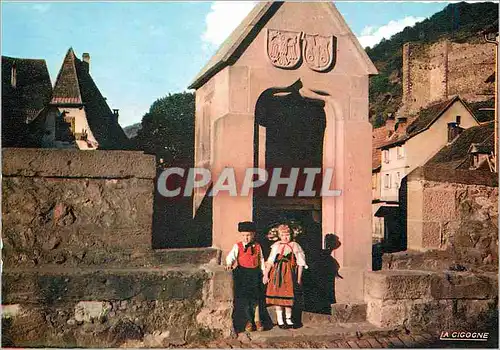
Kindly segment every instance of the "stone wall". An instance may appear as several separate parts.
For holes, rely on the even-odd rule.
[[[498,273],[490,273],[476,274],[465,272],[444,271],[440,272],[412,271],[395,270],[383,271],[368,272],[365,278],[365,300],[367,304],[367,320],[372,323],[381,327],[404,327],[411,330],[435,332],[448,331],[476,331],[493,333],[498,330],[498,300]]]
[[[3,212],[2,345],[22,347],[161,347],[178,346],[199,338],[228,336],[232,330],[232,285],[231,274],[220,267],[221,251],[212,248],[159,250],[152,250],[152,224],[154,180],[156,173],[154,157],[137,152],[30,149],[3,149],[2,208]]]
[[[486,79],[494,72],[495,62],[495,50],[494,45],[478,41],[474,43],[457,43],[444,40],[432,44],[406,43],[403,47],[403,108],[400,112],[412,114],[418,112],[422,108],[435,101],[448,98],[454,95],[459,95],[467,101],[482,101],[492,97],[482,94],[485,90],[493,94],[494,88],[493,83],[485,83]]]
[[[408,176],[407,190],[407,235],[408,249],[417,251],[438,250],[450,252],[450,257],[456,259],[458,263],[471,267],[481,265],[498,266],[498,188],[495,184],[495,174],[472,171],[455,171],[447,177],[447,181],[443,181],[439,178],[446,175],[446,170],[427,168],[413,173]],[[476,181],[471,181],[472,175],[476,175]]]
[[[165,265],[155,268],[128,268],[72,269],[53,268],[24,270],[4,270],[2,282],[3,295],[2,346],[31,347],[58,347],[62,348],[79,347],[132,347],[161,348],[184,345],[192,341],[229,336],[232,331],[232,275],[216,264],[201,260],[196,264],[177,266]]]
[[[5,268],[36,266],[47,264],[70,266],[97,265],[114,261],[119,262],[122,257],[151,251],[152,206],[155,172],[154,157],[137,152],[110,151],[84,152],[72,150],[4,149],[2,169],[3,258]]]

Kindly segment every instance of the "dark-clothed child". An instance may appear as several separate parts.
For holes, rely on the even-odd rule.
[[[233,269],[234,288],[235,300],[243,309],[245,320],[245,331],[251,331],[256,330],[261,331],[264,329],[261,322],[259,306],[263,293],[262,273],[265,268],[264,260],[261,246],[255,242],[256,225],[252,222],[240,222],[238,226],[238,230],[241,234],[241,240],[235,244],[226,259],[226,269]]]

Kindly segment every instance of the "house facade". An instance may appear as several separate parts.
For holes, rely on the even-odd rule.
[[[111,149],[124,150],[129,149],[129,141],[118,121],[118,109],[112,111],[90,75],[90,54],[84,53],[81,60],[76,57],[71,47],[65,56],[54,86],[52,88],[47,68],[44,60],[33,60],[2,57],[2,135],[3,147],[75,148],[82,150]]]
[[[111,110],[92,78],[90,74],[90,57],[89,53],[84,53],[81,60],[77,58],[71,47],[65,57],[55,83],[51,101],[37,120],[38,127],[44,130],[41,146],[45,148],[76,148],[82,150],[109,149],[128,149],[129,141],[118,122],[118,110]]]
[[[405,208],[406,230],[408,239],[407,248],[417,251],[424,251],[429,249],[444,250],[457,250],[457,253],[469,252],[473,256],[480,256],[484,263],[498,264],[498,227],[497,223],[498,213],[498,178],[494,170],[494,145],[495,123],[491,121],[465,130],[449,144],[445,146],[424,165],[413,170],[409,175],[405,190],[406,196],[402,201]]]
[[[394,131],[387,143],[380,147],[381,153],[381,168],[380,172],[381,188],[381,193],[380,197],[382,201],[397,202],[399,198],[399,191],[402,179],[415,168],[424,164],[442,148],[460,134],[462,130],[480,125],[472,112],[462,99],[457,97],[448,100],[433,104],[420,111],[417,116],[408,118],[400,118],[396,120]]]
[[[406,208],[401,205],[401,196],[405,196],[405,177],[416,168],[423,165],[445,146],[451,143],[465,130],[480,125],[474,114],[463,100],[459,96],[432,104],[415,115],[407,117],[389,117],[384,127],[373,130],[372,209],[373,216],[372,227],[373,240],[384,242],[384,250],[389,251],[398,251],[406,246],[404,231],[406,226],[405,215]]]
[[[2,147],[32,147],[36,145],[36,141],[28,125],[50,101],[52,93],[52,86],[49,74],[45,60],[41,59],[34,59],[18,58],[2,56],[2,88],[1,109],[2,121]]]

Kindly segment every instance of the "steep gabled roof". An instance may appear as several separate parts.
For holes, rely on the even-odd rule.
[[[56,106],[79,105],[84,106],[88,124],[101,149],[126,149],[129,145],[129,140],[113,114],[104,97],[99,90],[88,70],[88,64],[77,58],[72,48],[70,48],[65,57],[54,87],[53,97],[50,104]]]
[[[52,86],[45,60],[41,59],[30,59],[2,56],[2,106],[7,106],[12,109],[22,110],[29,114],[35,113],[43,108],[50,99],[52,92]],[[16,81],[16,85],[14,88],[11,83],[12,67],[15,67]]]
[[[481,123],[490,121],[494,120],[495,100],[490,98],[489,100],[473,102],[467,102],[467,104],[473,113],[477,120]]]
[[[378,169],[381,165],[381,150],[378,148],[386,142],[389,134],[389,132],[386,127],[382,126],[373,130],[372,135],[372,171]]]
[[[188,87],[190,89],[197,89],[226,66],[234,64],[241,55],[255,38],[267,22],[285,2],[275,2],[259,2],[222,44],[214,55],[197,75]],[[340,13],[332,2],[323,2],[316,5],[325,6],[325,10],[330,12],[331,16],[336,19],[339,23],[347,32],[353,41],[358,52],[366,67],[367,74],[377,74],[377,70],[355,36],[352,32]]]
[[[467,169],[469,165],[464,162],[468,159],[469,151],[472,145],[476,145],[476,148],[480,148],[484,150],[493,150],[494,144],[494,122],[489,122],[484,124],[466,129],[452,142],[444,147],[425,164],[427,165],[443,167],[450,169],[458,169],[462,168]]]
[[[1,100],[2,144],[3,147],[18,147],[33,146],[28,139],[31,133],[28,129],[27,123],[34,119],[43,108],[47,105],[50,100],[52,92],[52,86],[45,60],[39,59],[32,59],[18,58],[2,56],[2,96]],[[12,83],[12,74],[15,74],[15,87]]]
[[[53,104],[81,104],[83,103],[80,91],[76,67],[76,58],[73,49],[70,47],[63,61],[63,63],[56,79],[56,82],[53,90],[53,94],[51,102]]]
[[[430,128],[434,122],[435,122],[456,102],[460,102],[467,109],[474,119],[478,122],[474,114],[469,107],[458,95],[450,99],[434,103],[419,111],[416,117],[410,117],[410,121],[407,123],[407,127],[398,134],[393,137],[385,144],[380,148],[384,149],[392,147],[405,142],[409,139]]]

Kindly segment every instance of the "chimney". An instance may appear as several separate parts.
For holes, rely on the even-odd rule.
[[[11,69],[11,86],[14,88],[16,88],[17,84],[17,67],[16,62],[14,62]]]
[[[90,54],[88,53],[83,53],[82,56],[82,60],[85,68],[88,74],[90,71]]]
[[[386,130],[388,131],[389,135],[390,136],[395,130],[395,119],[392,113],[387,114],[387,118],[385,124]]]
[[[118,121],[119,113],[119,109],[113,109],[113,113],[114,119],[117,123]]]
[[[448,125],[448,143],[451,143],[455,138],[459,136],[464,129],[459,126],[458,126],[457,122],[449,122]]]
[[[401,125],[401,127],[405,125],[407,121],[407,117],[403,117],[399,116],[398,118],[397,116],[397,121],[395,126],[395,130],[397,130]]]

